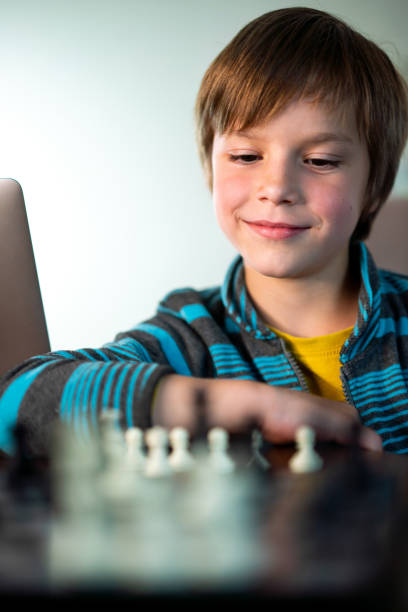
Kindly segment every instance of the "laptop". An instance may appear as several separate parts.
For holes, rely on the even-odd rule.
[[[4,177],[0,182],[0,376],[29,357],[50,351],[50,345],[37,273],[22,188],[17,181]]]

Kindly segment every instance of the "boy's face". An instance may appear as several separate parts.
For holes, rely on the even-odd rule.
[[[213,196],[216,214],[220,227],[243,257],[247,273],[251,271],[273,278],[317,278],[331,282],[336,279],[343,280],[347,268],[349,241],[360,216],[369,173],[369,158],[365,143],[360,141],[352,112],[337,116],[323,106],[306,101],[296,101],[266,122],[244,131],[215,135],[212,156],[213,178]]]

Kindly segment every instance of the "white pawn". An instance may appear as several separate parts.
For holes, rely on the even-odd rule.
[[[172,473],[172,470],[167,456],[168,436],[167,432],[163,427],[156,426],[148,430],[145,437],[148,448],[148,454],[146,462],[145,471],[146,476],[151,477],[159,477],[166,476]]]
[[[106,470],[120,470],[125,453],[125,443],[123,434],[118,424],[118,413],[113,409],[109,408],[100,415],[102,451],[106,460]]]
[[[210,430],[207,437],[209,444],[209,462],[211,467],[218,473],[231,473],[235,468],[235,464],[231,457],[228,454],[228,446],[229,438],[228,433],[224,428],[216,427]]]
[[[292,457],[289,462],[290,471],[297,473],[306,473],[320,470],[323,464],[322,458],[318,455],[314,448],[315,440],[315,431],[310,427],[305,425],[298,428],[296,432],[297,451]]]
[[[192,455],[188,449],[189,435],[187,429],[180,427],[174,427],[170,433],[170,441],[173,449],[169,457],[169,462],[174,471],[179,472],[188,471],[193,468],[195,461]]]
[[[126,429],[125,438],[127,450],[125,460],[125,469],[132,471],[139,472],[145,471],[146,458],[143,449],[143,432],[140,428],[134,427]]]

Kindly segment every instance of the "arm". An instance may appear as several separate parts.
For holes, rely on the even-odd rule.
[[[196,417],[192,400],[197,389],[205,390],[207,400],[207,412],[208,426],[221,426],[230,431],[240,431],[251,421],[257,423],[266,439],[275,443],[285,443],[294,441],[296,429],[301,425],[307,424],[314,428],[318,439],[337,442],[341,444],[353,444],[357,441],[358,445],[369,450],[381,451],[382,447],[381,439],[374,431],[362,426],[356,410],[347,403],[324,399],[306,392],[288,389],[254,381],[189,378],[175,375],[162,377],[153,406],[153,422],[170,428],[176,425],[182,425],[194,432],[196,424]]]
[[[80,436],[86,438],[91,430],[96,427],[99,413],[105,407],[117,408],[123,427],[134,425],[145,427],[150,424],[150,405],[155,387],[163,375],[174,372],[152,336],[144,345],[131,337],[125,337],[117,342],[105,345],[102,349],[87,349],[75,351],[59,351],[31,358],[9,372],[0,381],[0,448],[8,453],[13,451],[11,431],[17,421],[27,427],[30,449],[34,455],[47,453],[54,424],[59,420],[71,424]]]

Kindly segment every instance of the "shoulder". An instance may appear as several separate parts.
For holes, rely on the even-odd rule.
[[[408,301],[408,276],[403,274],[394,272],[389,270],[379,269],[378,272],[380,283],[381,291],[383,295],[394,295],[400,296],[404,300]]]
[[[390,321],[398,322],[400,332],[407,335],[408,307],[408,276],[383,269],[379,269],[380,290],[382,307],[381,309],[382,317]]]
[[[180,288],[167,293],[158,305],[157,312],[159,314],[172,316],[190,322],[195,319],[208,316],[213,317],[218,310],[222,307],[221,290],[220,285],[203,289],[197,289],[190,287]]]

